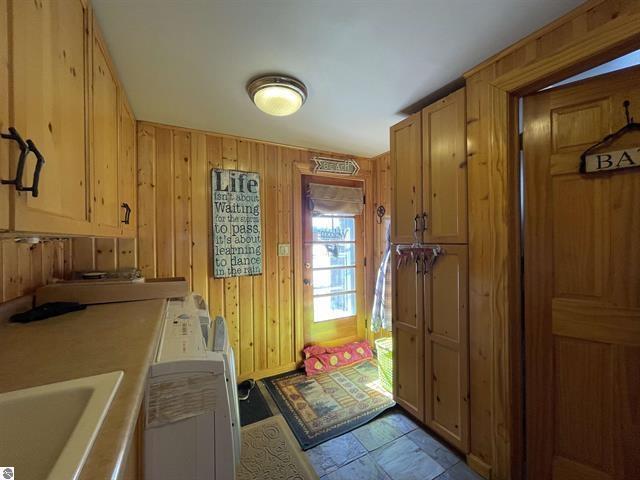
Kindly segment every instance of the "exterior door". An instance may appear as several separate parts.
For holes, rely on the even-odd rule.
[[[393,243],[411,243],[422,240],[422,191],[421,120],[420,113],[416,113],[391,128],[390,135],[391,150],[392,186],[392,230],[391,235]]]
[[[422,202],[424,213],[422,221],[425,228],[424,239],[426,243],[455,243],[464,244],[467,240],[467,184],[466,139],[466,106],[465,89],[463,88],[438,101],[422,110],[422,155],[423,161],[422,174],[424,179],[423,196]]]
[[[339,345],[364,338],[365,330],[364,253],[364,214],[354,215],[313,215],[305,198],[303,202],[303,239],[304,245],[303,292],[304,344]],[[308,183],[317,183],[353,187],[363,187],[363,183],[358,181],[305,175],[302,179],[303,192],[306,192]]]
[[[443,255],[438,257],[432,271],[424,274],[425,336],[425,378],[426,394],[425,423],[463,452],[468,452],[468,423],[469,412],[468,391],[469,387],[468,342],[468,313],[467,309],[468,291],[467,245],[448,245],[443,247]]]
[[[524,99],[525,215],[525,305],[527,453],[528,479],[537,480],[628,480],[640,478],[640,248],[640,169],[593,175],[581,175],[578,170],[582,151],[626,124],[623,102],[629,99],[633,115],[640,121],[640,69],[634,68],[539,93]],[[634,132],[612,144],[609,150],[640,146],[640,132]]]

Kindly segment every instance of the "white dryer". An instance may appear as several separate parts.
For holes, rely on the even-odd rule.
[[[234,480],[236,468],[240,455],[240,425],[233,351],[230,346],[224,319],[218,316],[212,323],[205,302],[197,294],[182,298],[168,300],[165,315],[162,334],[155,359],[149,370],[145,396],[145,435],[144,439],[145,461],[144,471],[146,480]]]

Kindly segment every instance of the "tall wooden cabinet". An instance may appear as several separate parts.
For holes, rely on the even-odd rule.
[[[0,185],[0,231],[56,235],[135,236],[135,135],[135,123],[88,0],[0,0],[0,132],[6,135],[12,126],[25,143],[32,141],[25,162],[20,162],[22,148],[15,134],[0,141],[0,179],[13,179],[23,166],[22,185],[32,187],[36,177],[36,149],[45,160],[39,177],[38,193],[20,190],[13,185]],[[132,210],[127,225],[123,202]]]
[[[418,244],[423,247],[439,247],[441,252],[432,268],[418,260],[402,262],[394,247],[393,310],[394,365],[394,397],[398,403],[461,451],[468,451],[468,394],[469,386],[468,343],[467,193],[465,92],[462,88],[391,128],[392,198],[392,242],[396,245]]]

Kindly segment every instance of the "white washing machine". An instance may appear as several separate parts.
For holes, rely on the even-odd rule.
[[[212,323],[205,302],[197,294],[188,297],[168,300],[165,315],[162,334],[154,362],[150,367],[145,395],[145,435],[144,439],[145,461],[145,479],[152,480],[234,480],[241,447],[239,413],[233,351],[230,346],[224,319],[218,316]]]

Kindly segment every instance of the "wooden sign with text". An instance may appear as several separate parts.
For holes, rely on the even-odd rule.
[[[360,168],[358,164],[355,160],[339,160],[321,157],[313,157],[313,161],[315,162],[314,173],[330,173],[342,175],[347,175],[351,176],[355,175],[359,172]]]
[[[252,173],[233,170],[212,169],[213,273],[215,278],[224,278],[248,275],[262,275],[262,253],[260,191],[260,178],[258,173]]]
[[[640,147],[633,147],[626,149],[607,152],[603,152],[585,155],[582,160],[580,168],[581,173],[598,173],[631,168],[640,167]]]

